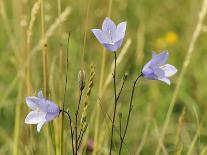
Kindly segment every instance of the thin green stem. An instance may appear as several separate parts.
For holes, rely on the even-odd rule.
[[[82,91],[83,91],[81,88],[80,92],[78,105],[77,110],[75,116],[76,121],[75,122],[75,142],[76,146],[75,144],[76,150],[75,154],[77,155],[78,153],[78,126],[77,128],[78,124],[78,116],[80,108],[81,101],[82,97]]]
[[[72,120],[70,115],[69,112],[68,112],[64,110],[65,111],[62,110],[60,111],[68,115],[70,128],[71,138],[71,142],[73,155],[75,155],[74,141],[74,132],[72,126]]]
[[[129,107],[129,112],[128,113],[127,120],[124,132],[122,137],[121,138],[121,143],[119,149],[119,155],[121,155],[122,148],[123,144],[126,134],[128,127],[131,114],[132,108],[133,108],[133,104],[132,103],[135,90],[136,85],[139,78],[143,76],[142,75],[141,73],[136,79],[134,82],[131,95]]]

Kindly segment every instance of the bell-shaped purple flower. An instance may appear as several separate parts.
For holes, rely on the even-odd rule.
[[[121,45],[123,41],[125,34],[126,26],[126,22],[122,22],[116,26],[115,24],[110,18],[106,17],[102,25],[102,30],[100,29],[93,29],[91,30],[101,44],[110,51],[113,52],[115,52]]]
[[[173,75],[177,72],[177,69],[173,66],[169,64],[165,64],[168,58],[169,54],[167,51],[164,51],[157,55],[156,54],[155,52],[152,52],[152,59],[146,64],[142,70],[142,74],[146,79],[155,80],[159,80],[164,82],[170,85],[171,82],[170,81],[168,77],[172,76]]]
[[[28,106],[32,111],[29,113],[25,119],[25,123],[30,124],[37,124],[37,131],[39,132],[42,126],[46,123],[56,118],[60,114],[60,110],[58,106],[54,103],[52,101],[48,100],[43,97],[42,91],[39,91],[38,96],[39,97],[31,96],[26,97],[26,102]]]

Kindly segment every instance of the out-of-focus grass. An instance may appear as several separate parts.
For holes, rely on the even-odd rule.
[[[121,82],[121,79],[126,71],[129,75],[123,93],[120,99],[119,110],[123,115],[123,120],[127,114],[132,81],[140,71],[145,62],[150,59],[151,50],[160,51],[168,49],[170,53],[170,57],[169,62],[177,67],[178,71],[177,75],[172,78],[172,84],[170,87],[158,81],[149,81],[141,79],[138,83],[134,99],[134,107],[124,147],[123,154],[133,154],[140,151],[141,154],[154,154],[156,150],[159,139],[178,75],[181,68],[194,30],[198,19],[198,13],[202,5],[202,0],[175,1],[173,0],[127,0],[113,0],[111,14],[111,18],[117,22],[127,20],[127,29],[125,43],[129,37],[132,41],[126,55],[118,67],[118,81]],[[14,131],[16,104],[21,104],[21,109],[19,127],[19,137],[18,154],[46,154],[47,150],[46,143],[45,126],[39,134],[35,132],[35,126],[24,125],[24,119],[28,111],[25,101],[25,96],[30,95],[36,95],[37,91],[43,87],[42,55],[40,42],[41,38],[41,21],[40,10],[38,13],[32,29],[32,34],[29,53],[34,53],[29,60],[30,65],[29,74],[30,93],[28,95],[28,82],[26,82],[25,66],[26,62],[26,41],[28,25],[31,17],[31,9],[36,1],[22,0],[18,1],[14,0],[0,0],[0,113],[0,154],[12,154],[14,142]],[[206,132],[206,124],[205,120],[200,124],[206,112],[207,91],[206,82],[207,73],[206,62],[207,39],[206,32],[202,32],[195,45],[195,49],[180,88],[165,136],[162,142],[162,153],[174,154],[176,151],[186,155],[196,134],[200,131],[197,139],[192,150],[192,154],[200,154],[207,145]],[[61,105],[63,100],[65,69],[67,38],[68,31],[71,31],[69,55],[68,88],[66,107],[74,114],[78,96],[78,84],[77,75],[81,66],[83,42],[88,1],[79,0],[75,1],[69,0],[61,0],[61,13],[70,6],[71,12],[60,25],[56,25],[55,29],[47,39],[50,98],[54,100],[57,104]],[[90,116],[96,117],[94,111],[97,104],[101,104],[100,115],[100,128],[98,132],[98,136],[100,143],[97,150],[98,154],[107,154],[108,150],[110,130],[110,122],[105,113],[111,114],[113,103],[113,88],[112,83],[106,88],[100,102],[97,102],[98,98],[98,90],[100,75],[102,48],[91,33],[89,29],[99,27],[107,14],[109,1],[103,0],[91,0],[88,20],[84,62],[84,68],[89,79],[89,74],[90,64],[94,62],[96,72],[93,90],[89,100],[89,106],[86,119],[90,122],[87,135],[84,140],[83,149],[85,149],[87,139],[93,140],[95,131],[94,126],[95,119]],[[58,18],[58,1],[53,1],[45,0],[45,32],[48,31]],[[71,153],[70,142],[70,137],[68,127],[68,119],[65,117],[65,126],[66,128],[64,132],[65,154]],[[113,58],[112,53],[107,53],[104,82],[109,74]],[[180,127],[178,120],[184,108],[183,124],[180,132],[177,150],[175,150],[175,146],[178,128]],[[54,123],[57,143],[57,148],[59,149],[60,118],[57,118]],[[118,148],[119,142],[118,134],[115,134],[115,148]],[[38,45],[40,48],[33,50]]]

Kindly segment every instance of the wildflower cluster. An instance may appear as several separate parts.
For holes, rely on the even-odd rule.
[[[25,123],[30,124],[37,124],[37,131],[39,132],[44,124],[55,119],[62,112],[66,113],[69,117],[70,123],[72,142],[73,154],[77,154],[78,150],[80,146],[82,137],[87,127],[85,120],[86,117],[85,112],[88,106],[88,98],[90,94],[93,83],[94,73],[94,69],[92,66],[92,70],[89,83],[88,90],[84,103],[85,107],[81,119],[81,125],[80,134],[78,134],[78,122],[79,110],[81,105],[82,93],[85,87],[85,73],[82,69],[78,74],[80,95],[77,109],[76,110],[74,127],[72,124],[72,119],[69,112],[60,109],[54,102],[47,99],[43,97],[42,91],[39,91],[38,96],[39,97],[31,96],[26,97],[26,102],[28,106],[32,111],[29,113],[25,119]],[[121,46],[125,36],[127,22],[122,22],[116,26],[116,25],[110,18],[106,17],[102,25],[102,29],[91,29],[92,32],[100,43],[109,51],[114,53],[115,64],[113,76],[114,92],[114,109],[112,119],[111,133],[109,154],[112,155],[113,138],[114,128],[117,112],[117,105],[126,79],[125,75],[121,89],[117,93],[116,82],[116,63],[117,57],[116,52]],[[121,126],[119,130],[124,132],[122,134],[120,131],[120,141],[119,154],[121,154],[122,148],[126,134],[128,126],[133,105],[133,98],[137,81],[142,77],[149,80],[159,80],[169,85],[172,83],[169,78],[177,72],[177,69],[173,66],[169,64],[165,64],[169,56],[169,51],[164,51],[158,54],[152,51],[152,57],[150,61],[145,64],[142,70],[138,72],[137,77],[134,81],[132,88],[129,104],[126,126]]]

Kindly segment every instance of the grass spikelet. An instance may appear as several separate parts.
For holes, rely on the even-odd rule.
[[[32,29],[38,13],[40,8],[40,0],[37,0],[39,1],[35,1],[37,2],[33,5],[31,13],[31,17],[28,28],[27,33],[27,44],[30,44],[30,40],[32,35]]]
[[[83,125],[85,121],[86,113],[88,106],[88,100],[90,96],[92,88],[93,88],[94,82],[95,71],[94,66],[95,65],[91,64],[90,69],[90,75],[88,87],[86,94],[86,96],[84,102],[84,106],[81,118],[81,124]]]
[[[56,28],[60,26],[62,22],[64,22],[67,18],[68,16],[71,12],[71,8],[69,7],[67,7],[62,13],[55,21],[50,27],[47,32],[46,35],[47,38],[51,36]]]

